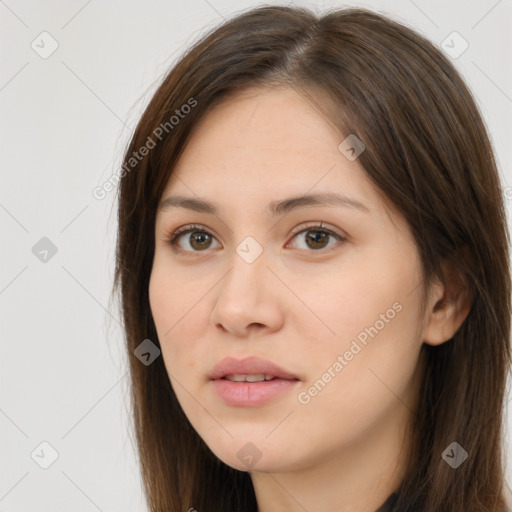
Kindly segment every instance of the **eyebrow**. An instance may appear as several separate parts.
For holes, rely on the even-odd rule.
[[[369,213],[369,208],[359,201],[350,197],[334,193],[317,193],[306,195],[298,196],[272,202],[266,207],[266,211],[275,216],[285,214],[297,209],[312,206],[330,206],[347,207],[360,210]],[[204,200],[190,197],[175,195],[177,196],[169,196],[160,203],[158,209],[165,211],[175,208],[184,208],[198,212],[216,215],[218,214],[218,209],[214,204]]]

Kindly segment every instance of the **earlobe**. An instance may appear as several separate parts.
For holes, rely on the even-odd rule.
[[[423,341],[430,345],[437,346],[451,339],[459,329],[467,317],[472,305],[472,296],[469,290],[468,283],[452,265],[449,272],[445,272],[446,279],[446,283],[436,283],[433,288],[431,295],[431,300],[426,313],[426,322],[423,334]]]

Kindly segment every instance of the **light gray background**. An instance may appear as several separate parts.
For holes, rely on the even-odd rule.
[[[1,336],[0,382],[0,511],[145,511],[135,451],[129,437],[127,370],[116,306],[109,303],[113,271],[116,218],[113,191],[103,200],[94,199],[92,191],[118,170],[123,149],[158,80],[186,47],[202,33],[237,11],[261,4],[255,1],[214,0],[158,1],[0,1],[0,90],[1,164],[0,211],[1,241],[0,286]],[[350,5],[367,6],[406,22],[439,45],[455,30],[470,44],[467,50],[454,61],[477,97],[489,128],[505,185],[512,184],[511,165],[512,102],[511,41],[512,0],[385,1],[315,2],[316,8]],[[57,248],[57,254],[42,263],[31,250],[42,237],[48,237]],[[51,452],[39,443],[47,441],[60,455],[48,469],[43,469],[30,457],[34,450],[43,464]],[[56,52],[44,59],[39,54],[52,48],[50,36],[39,36],[46,30],[58,44]],[[507,189],[507,209],[511,208],[512,188]],[[512,463],[508,463],[508,483],[512,482]],[[512,416],[507,409],[509,433],[512,429]],[[292,2],[311,7],[311,2]],[[30,45],[38,45],[38,54]]]

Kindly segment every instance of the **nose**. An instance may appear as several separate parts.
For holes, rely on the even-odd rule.
[[[216,328],[232,334],[238,337],[246,337],[257,331],[261,334],[265,331],[272,332],[279,330],[283,323],[283,315],[282,306],[279,299],[280,283],[273,273],[267,268],[268,262],[264,251],[254,262],[248,262],[234,250],[230,269],[214,289],[217,293],[211,316],[211,324]]]

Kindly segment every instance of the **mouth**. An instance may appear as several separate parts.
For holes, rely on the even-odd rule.
[[[299,380],[297,376],[283,369],[276,364],[270,361],[256,357],[249,357],[239,360],[232,357],[228,357],[216,364],[209,377],[211,380],[226,379],[238,382],[242,381],[253,382],[267,381],[275,379],[290,380]]]
[[[239,407],[251,407],[264,405],[296,387],[300,381],[298,377],[269,361],[253,357],[240,360],[232,358],[226,358],[216,365],[210,377],[215,390],[220,398],[228,405]]]
[[[258,382],[267,382],[272,380],[281,379],[280,377],[274,375],[260,374],[252,374],[246,375],[242,374],[231,374],[221,378],[227,380],[234,382],[249,382],[253,383]],[[282,379],[283,380],[298,380],[296,379]]]

